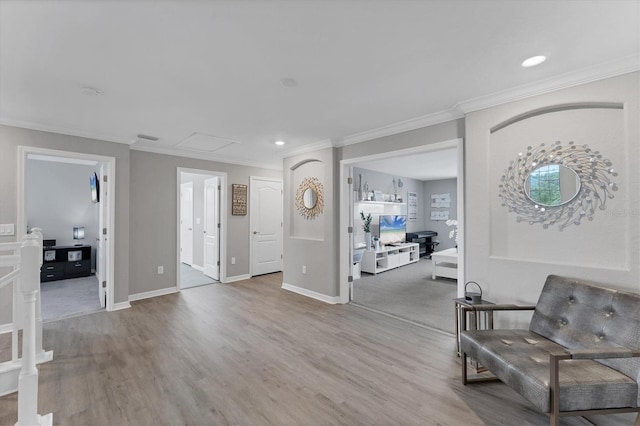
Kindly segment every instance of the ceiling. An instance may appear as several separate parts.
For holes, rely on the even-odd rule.
[[[465,112],[541,92],[639,69],[640,35],[640,0],[545,1],[531,0],[366,0],[116,1],[0,1],[0,123],[131,144],[131,148],[281,169],[283,156],[328,146],[340,146],[459,117]],[[539,53],[549,58],[539,67],[522,68],[521,61]],[[158,141],[138,140],[139,133],[157,137]],[[273,145],[279,139],[287,142],[283,147]]]

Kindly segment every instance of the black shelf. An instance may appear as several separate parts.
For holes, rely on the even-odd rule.
[[[416,232],[406,233],[406,242],[419,243],[419,253],[420,257],[430,256],[435,250],[435,248],[439,243],[438,241],[434,241],[433,238],[437,237],[438,233],[434,231],[420,231]]]

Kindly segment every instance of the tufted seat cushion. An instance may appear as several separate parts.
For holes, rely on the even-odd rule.
[[[461,350],[478,361],[502,381],[507,384],[544,412],[550,412],[549,369],[549,353],[553,351],[563,351],[562,346],[547,339],[536,333],[526,330],[477,330],[461,332]],[[596,361],[588,360],[569,360],[560,362],[560,411],[568,411],[627,407],[636,407],[638,398],[638,384],[629,377]]]
[[[594,348],[621,348],[636,349],[640,348],[640,295],[601,287],[588,282],[554,275],[550,275],[547,279],[538,301],[530,325],[530,330],[564,347],[571,349]],[[626,375],[636,382],[640,382],[640,358],[595,360],[601,364],[606,365]],[[638,395],[634,406],[640,406],[640,395]]]

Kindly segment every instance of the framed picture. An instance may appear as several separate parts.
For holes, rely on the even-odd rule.
[[[374,190],[374,197],[373,201],[384,201],[384,197],[381,191],[379,190]]]
[[[99,196],[100,192],[99,185],[99,179],[96,173],[94,173],[90,178],[91,200],[94,204],[99,202]]]

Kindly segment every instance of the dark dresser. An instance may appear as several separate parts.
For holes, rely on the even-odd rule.
[[[91,258],[92,246],[55,246],[53,247],[43,247],[43,264],[41,270],[41,282],[91,276]]]

